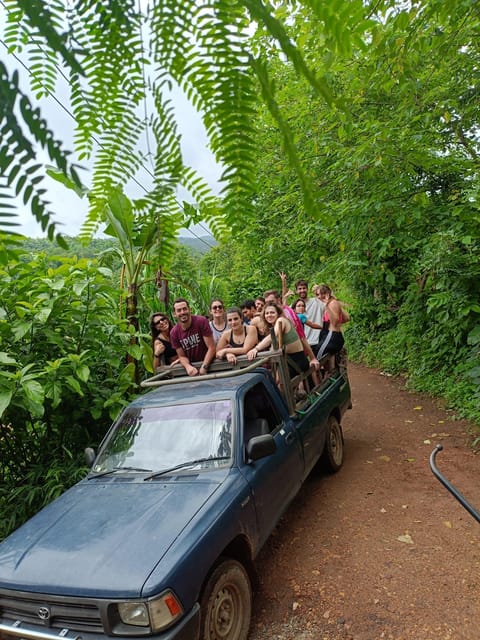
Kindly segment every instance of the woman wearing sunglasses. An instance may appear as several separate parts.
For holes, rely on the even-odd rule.
[[[223,301],[219,299],[213,299],[210,304],[209,310],[210,312],[210,318],[209,323],[212,330],[213,336],[216,345],[220,338],[223,333],[227,328],[227,321]]]
[[[172,325],[168,317],[162,313],[158,312],[151,315],[150,323],[154,361],[153,360],[154,370],[163,365],[169,365],[174,364],[177,360],[177,355],[176,351],[172,346],[170,340],[170,332]]]

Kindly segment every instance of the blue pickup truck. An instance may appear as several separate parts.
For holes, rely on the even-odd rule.
[[[272,355],[256,363],[245,363],[234,371],[215,371],[201,378],[152,379],[145,385],[154,387],[130,404],[110,429],[96,455],[90,450],[91,470],[85,478],[29,520],[0,544],[0,640],[23,638],[27,640],[106,640],[107,636],[124,640],[148,637],[158,640],[246,640],[251,617],[254,559],[309,473],[321,461],[331,471],[337,471],[343,463],[343,438],[340,422],[344,413],[351,405],[347,370],[340,368],[322,382],[301,393],[284,377],[279,390],[278,377],[286,369],[281,355]]]

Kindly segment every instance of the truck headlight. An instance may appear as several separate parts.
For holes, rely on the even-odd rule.
[[[118,603],[118,611],[121,621],[125,624],[149,628],[151,632],[157,632],[171,625],[176,619],[182,615],[183,611],[182,607],[178,600],[171,591],[167,591],[157,598],[144,602],[130,602]]]
[[[123,623],[131,625],[149,627],[149,620],[148,611],[145,603],[133,602],[118,603],[118,610],[120,618]]]

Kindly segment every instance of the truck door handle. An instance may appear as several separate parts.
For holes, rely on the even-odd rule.
[[[295,437],[293,432],[290,432],[286,435],[285,440],[286,444],[290,444],[294,441],[294,437]]]

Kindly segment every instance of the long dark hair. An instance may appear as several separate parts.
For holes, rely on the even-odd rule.
[[[157,327],[154,321],[157,317],[162,319],[166,319],[168,322],[168,331],[170,332],[172,328],[172,324],[170,318],[165,313],[161,312],[155,312],[151,314],[149,321],[151,333],[152,341],[152,346],[154,342],[158,337],[161,331]]]
[[[306,308],[306,305],[305,300],[301,298],[297,298],[291,305],[291,309],[295,311],[296,310],[296,306],[298,303],[299,302],[303,302]]]

